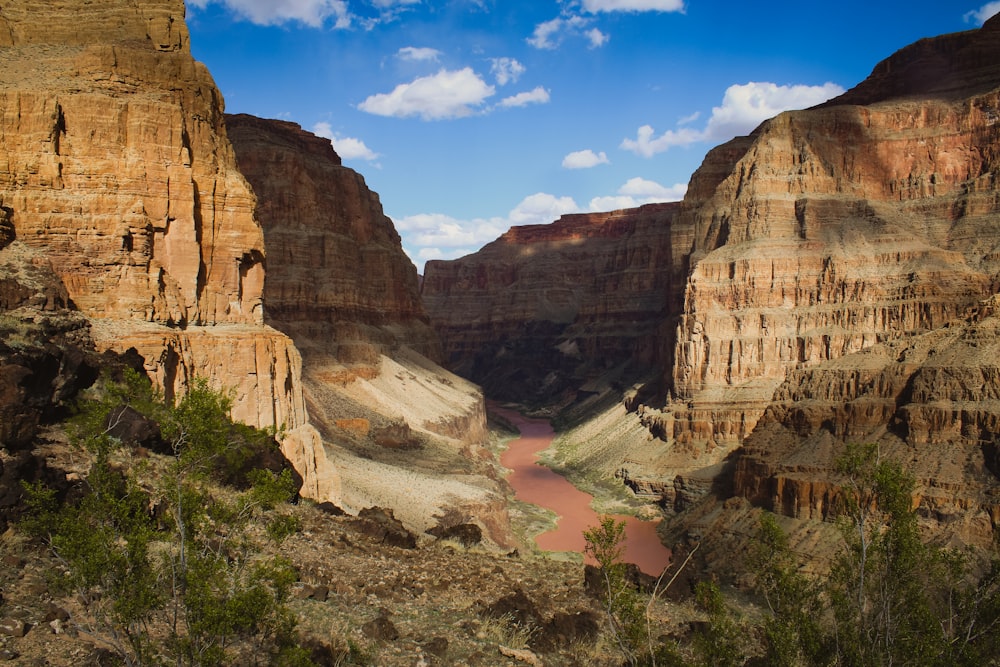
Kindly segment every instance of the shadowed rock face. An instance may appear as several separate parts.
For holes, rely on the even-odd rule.
[[[602,214],[568,215],[549,225],[515,227],[477,253],[458,260],[428,262],[422,288],[424,301],[443,342],[450,367],[482,385],[492,397],[516,400],[551,399],[580,387],[584,380],[622,364],[647,365],[657,357],[657,334],[666,314],[667,296],[671,290],[671,256],[670,227],[678,205],[664,204]]]
[[[421,303],[416,269],[403,251],[392,221],[384,214],[377,194],[369,190],[360,174],[343,166],[329,141],[302,130],[297,124],[242,115],[227,115],[226,126],[241,168],[258,197],[257,213],[263,227],[267,251],[266,322],[292,337],[306,355],[312,350],[324,351],[343,363],[373,363],[379,354],[405,344],[432,360],[440,359],[440,346]]]

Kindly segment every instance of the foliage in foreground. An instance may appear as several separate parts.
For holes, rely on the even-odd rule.
[[[70,573],[66,581],[87,607],[90,623],[77,628],[112,648],[124,665],[170,664],[181,665],[267,664],[310,665],[309,656],[295,646],[295,621],[285,604],[297,574],[286,559],[264,555],[253,524],[264,523],[269,539],[280,540],[297,529],[293,519],[275,509],[295,496],[298,489],[289,471],[247,470],[247,462],[275,443],[271,435],[230,421],[231,400],[199,379],[179,402],[170,406],[153,393],[146,380],[133,371],[122,384],[106,383],[99,398],[82,404],[77,421],[76,442],[90,453],[92,461],[81,499],[59,503],[53,491],[37,485],[26,488],[32,512],[22,527],[45,542]],[[110,435],[126,407],[156,421],[172,454],[156,474],[139,465],[126,470],[115,462],[124,456],[122,443]],[[244,490],[220,485],[220,481],[236,484]]]
[[[623,556],[624,525],[607,516],[585,533],[588,553],[598,561],[605,581],[602,596],[608,629],[627,665],[769,666],[788,667],[812,665],[858,667],[909,665],[930,667],[1000,665],[1000,561],[993,561],[980,577],[969,555],[922,542],[912,501],[915,482],[896,462],[881,459],[877,445],[850,445],[835,464],[843,480],[839,524],[844,541],[828,576],[818,580],[805,575],[774,515],[763,514],[747,563],[764,611],[754,621],[738,613],[713,582],[698,583],[694,600],[704,618],[685,647],[668,638],[653,642],[646,599],[625,580]]]

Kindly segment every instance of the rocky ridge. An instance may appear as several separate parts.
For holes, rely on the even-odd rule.
[[[481,384],[492,397],[520,401],[545,400],[577,390],[586,378],[600,376],[616,366],[631,365],[633,374],[657,358],[657,334],[665,316],[665,293],[670,292],[670,229],[678,205],[657,203],[634,210],[564,216],[550,225],[517,226],[475,254],[459,260],[427,262],[422,290],[425,305],[443,340],[448,367]]]

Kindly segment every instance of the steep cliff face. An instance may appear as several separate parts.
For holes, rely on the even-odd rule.
[[[687,239],[690,270],[675,339],[666,341],[675,353],[668,381],[678,401],[650,420],[674,438],[718,444],[727,452],[749,435],[787,373],[871,347],[880,342],[934,330],[961,315],[996,290],[1000,271],[1000,68],[1000,21],[994,19],[979,30],[921,42],[876,68],[874,77],[839,99],[812,110],[786,113],[762,125],[753,134],[709,155],[675,224],[675,248]],[[946,81],[911,81],[914,70],[948,77]]]
[[[416,269],[403,251],[392,221],[384,215],[377,194],[368,189],[361,174],[343,166],[329,141],[302,130],[297,124],[242,115],[227,115],[226,127],[237,154],[239,166],[258,196],[258,215],[262,224],[267,250],[266,321],[292,337],[301,350],[324,352],[344,363],[372,363],[382,353],[405,344],[432,360],[440,359],[440,343],[429,322],[420,297]]]
[[[509,545],[510,532],[503,493],[482,453],[487,438],[484,402],[480,389],[437,366],[442,349],[421,302],[416,269],[402,250],[399,235],[359,173],[343,166],[329,141],[304,131],[297,124],[233,114],[225,119],[240,167],[256,193],[267,253],[267,278],[264,291],[265,322],[292,337],[304,360],[302,378],[309,414],[344,474],[342,503],[349,511],[375,504],[393,509],[395,516],[421,531],[435,527],[439,518],[463,522],[477,521],[494,542]]]
[[[289,448],[302,449],[317,438],[309,423],[297,379],[299,358],[288,337],[263,325],[264,238],[254,215],[255,197],[239,171],[224,128],[222,99],[205,67],[191,58],[182,0],[94,0],[90,2],[11,0],[0,8],[0,206],[14,237],[47,256],[76,307],[92,320],[97,346],[122,350],[135,346],[145,358],[147,370],[169,397],[186,389],[186,382],[197,374],[238,392],[234,417],[258,426],[286,426]],[[336,496],[335,474],[324,464],[304,471],[307,495]],[[231,359],[236,340],[252,347],[253,358]]]
[[[427,262],[422,291],[426,307],[443,340],[449,367],[483,385],[492,397],[516,400],[554,400],[562,391],[578,389],[585,379],[624,364],[647,365],[657,356],[657,334],[666,314],[666,295],[671,291],[671,223],[678,205],[660,204],[627,211],[565,216],[550,225],[516,227],[475,254],[458,260]]]

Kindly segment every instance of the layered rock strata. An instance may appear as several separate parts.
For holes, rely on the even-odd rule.
[[[449,367],[483,385],[492,397],[514,400],[551,399],[562,391],[578,389],[584,380],[622,364],[647,365],[657,356],[657,333],[666,316],[666,296],[671,290],[671,222],[677,211],[676,204],[656,204],[634,210],[595,214],[566,215],[550,225],[515,227],[477,253],[458,260],[427,262],[422,290],[425,305],[443,341]]]
[[[169,396],[185,390],[187,380],[196,375],[207,376],[217,387],[235,387],[238,398],[233,417],[258,426],[285,426],[288,448],[304,454],[319,441],[309,424],[297,380],[298,357],[288,337],[263,325],[264,248],[262,231],[254,216],[255,197],[240,172],[225,132],[222,98],[206,68],[191,57],[182,0],[96,0],[88,2],[13,0],[0,6],[0,203],[15,237],[46,254],[76,307],[95,322],[94,333],[100,348],[141,349],[149,372]],[[306,483],[304,493],[325,499],[337,496],[335,474],[319,453],[307,456],[318,468],[299,460]],[[234,339],[248,341],[256,351],[253,361],[229,364]]]
[[[233,114],[225,119],[240,167],[256,192],[267,252],[267,277],[264,293],[266,323],[292,337],[304,360],[302,379],[308,411],[343,473],[343,506],[350,511],[374,505],[390,508],[405,524],[421,532],[441,526],[439,520],[462,523],[475,520],[495,544],[510,545],[510,529],[502,489],[486,459],[484,445],[487,439],[484,399],[477,387],[439,367],[440,343],[421,302],[416,269],[402,249],[400,238],[377,198],[357,172],[342,165],[329,140],[315,136],[292,123]]]

